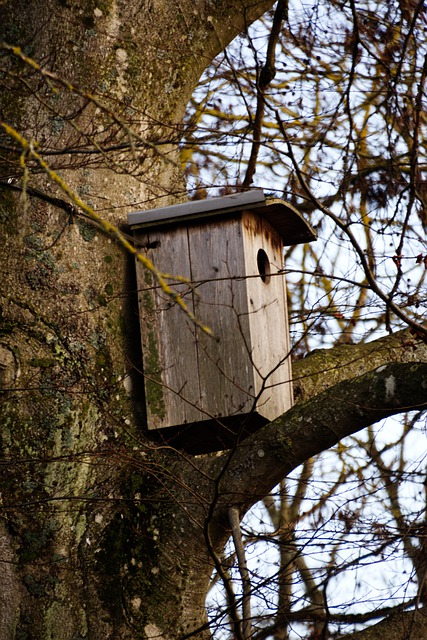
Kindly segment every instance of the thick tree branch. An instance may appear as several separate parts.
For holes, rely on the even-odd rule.
[[[296,402],[304,401],[340,382],[361,375],[381,366],[395,362],[427,362],[427,343],[423,340],[415,337],[412,330],[405,330],[364,344],[351,345],[347,344],[341,344],[331,349],[317,349],[306,357],[293,363],[293,375],[294,397]]]
[[[290,411],[242,442],[232,454],[225,452],[220,458],[200,460],[194,481],[199,485],[201,472],[207,477],[217,477],[222,469],[215,521],[228,523],[227,514],[222,515],[222,510],[236,504],[243,510],[268,494],[270,490],[297,466],[309,458],[332,446],[342,438],[386,417],[406,410],[423,408],[427,400],[426,380],[427,368],[427,343],[414,336],[410,329],[365,344],[353,345],[339,345],[331,349],[320,349],[293,364],[294,389],[297,403]],[[395,387],[399,393],[387,398],[387,379],[395,379]],[[218,535],[224,530],[220,527],[217,531]],[[228,470],[223,466],[227,459]]]
[[[417,640],[424,640],[427,636],[427,608],[425,608],[415,610],[397,613],[383,620],[375,625],[356,633],[343,636],[343,640],[384,640],[385,637],[388,640],[400,640],[404,639]]]
[[[412,363],[395,363],[381,366],[368,373],[337,384],[308,401],[299,403],[285,414],[244,441],[235,452],[224,476],[219,506],[225,508],[232,504],[239,505],[241,509],[249,508],[254,502],[268,494],[280,480],[307,459],[333,446],[340,440],[384,418],[404,411],[427,408],[427,362]],[[220,460],[215,460],[211,465],[220,464]]]

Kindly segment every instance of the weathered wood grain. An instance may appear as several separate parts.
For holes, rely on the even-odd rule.
[[[237,415],[251,411],[254,403],[254,388],[253,373],[250,360],[249,328],[246,289],[242,231],[239,219],[233,218],[216,225],[211,224],[199,225],[190,229],[189,239],[190,245],[192,278],[198,285],[195,300],[195,313],[214,331],[217,341],[197,330],[198,367],[201,390],[201,405],[207,416],[218,417]]]
[[[273,420],[292,406],[291,365],[289,354],[289,333],[286,302],[285,278],[283,272],[283,243],[278,233],[266,220],[252,212],[244,212],[242,219],[244,246],[245,271],[247,276],[246,287],[249,315],[249,339],[251,346],[252,362],[254,371],[255,393],[257,397],[257,411],[268,420]],[[270,263],[270,278],[252,277],[259,274],[257,257],[260,250],[264,251]]]
[[[139,229],[136,234],[144,252],[164,274],[169,274],[175,289],[198,319],[212,330],[215,337],[209,336],[194,324],[190,319],[138,263],[139,302],[142,337],[148,429],[159,429],[211,420],[220,422],[224,418],[236,417],[236,426],[242,417],[259,415],[267,422],[274,419],[292,406],[291,377],[285,284],[283,272],[283,241],[277,230],[265,219],[253,211],[230,214],[214,220],[188,221],[155,229]],[[176,282],[176,276],[186,278],[188,282]],[[265,264],[258,258],[262,250]]]
[[[157,429],[177,424],[183,424],[201,419],[200,412],[195,409],[199,398],[199,389],[195,335],[195,326],[172,299],[163,292],[151,275],[138,262],[137,275],[139,291],[139,305],[147,412],[147,425],[149,429]],[[147,246],[142,250],[161,272],[172,275],[168,282],[176,282],[175,276],[180,276],[191,280],[187,228],[172,228],[167,234],[153,231],[146,234],[138,234],[139,241]],[[192,312],[193,307],[191,287],[187,284],[174,284],[174,290],[181,292],[183,299]]]

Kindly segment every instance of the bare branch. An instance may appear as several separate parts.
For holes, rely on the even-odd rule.
[[[405,638],[412,640],[425,640],[427,633],[427,608],[423,608],[395,614],[386,618],[386,619],[371,627],[365,629],[356,633],[343,636],[343,640],[384,640],[385,637],[388,640],[401,640]]]
[[[242,636],[243,640],[250,640],[252,633],[251,610],[251,583],[246,561],[245,551],[240,528],[240,523],[239,510],[235,507],[229,508],[229,518],[232,534],[234,544],[238,561],[239,572],[241,577],[243,593],[242,604]]]
[[[427,362],[412,363],[396,363],[383,366],[351,380],[339,383],[310,400],[297,404],[285,414],[244,441],[237,449],[226,471],[218,504],[228,508],[231,503],[246,508],[269,493],[280,480],[307,459],[331,447],[343,438],[359,431],[365,427],[382,419],[402,412],[427,408]],[[211,464],[216,466],[221,461],[217,460]]]
[[[374,274],[371,269],[367,257],[361,247],[355,236],[347,223],[345,223],[329,209],[323,205],[310,189],[301,171],[297,160],[293,152],[291,144],[289,140],[278,112],[276,112],[276,117],[278,122],[287,147],[289,156],[291,159],[299,181],[309,199],[315,204],[318,209],[330,218],[341,230],[345,232],[355,250],[364,270],[367,279],[373,291],[386,305],[392,311],[409,326],[413,328],[422,335],[427,336],[427,329],[422,325],[414,320],[409,316],[397,305],[393,301],[389,295],[385,294],[378,284]]]
[[[257,100],[256,113],[253,125],[253,140],[251,152],[245,177],[241,187],[246,189],[249,188],[253,180],[256,169],[261,140],[261,136],[265,109],[265,92],[268,86],[275,76],[275,51],[279,36],[282,22],[287,14],[288,0],[279,0],[276,7],[273,23],[269,39],[266,60],[264,65],[260,72],[257,84]]]

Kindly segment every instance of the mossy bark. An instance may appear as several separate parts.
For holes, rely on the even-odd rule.
[[[164,470],[164,453],[145,440],[139,420],[138,375],[138,323],[134,298],[133,259],[89,220],[74,214],[75,208],[53,204],[56,198],[69,201],[54,182],[2,131],[1,140],[7,150],[0,164],[0,231],[1,281],[0,373],[2,385],[1,432],[1,505],[0,554],[8,565],[5,593],[0,598],[0,640],[155,637],[175,637],[205,624],[204,600],[211,568],[200,530],[173,491],[179,475],[184,486],[186,464],[173,476]],[[214,55],[272,4],[270,0],[221,2],[135,2],[108,0],[5,1],[0,3],[0,41],[20,49],[2,51],[1,119],[34,144],[48,163],[78,196],[111,223],[123,225],[128,211],[182,200],[186,197],[177,148],[183,114],[197,80]],[[128,142],[130,125],[139,141],[135,149],[104,154],[95,151]],[[20,194],[29,174],[28,192]]]

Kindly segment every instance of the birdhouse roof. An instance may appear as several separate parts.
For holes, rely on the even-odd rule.
[[[284,246],[288,246],[312,241],[316,239],[316,233],[295,207],[280,199],[269,199],[264,196],[263,190],[259,189],[240,193],[179,204],[145,211],[137,211],[128,214],[128,223],[132,229],[145,229],[167,225],[189,222],[205,221],[210,218],[220,219],[222,215],[227,215],[241,211],[254,210],[254,212],[266,219],[279,233],[283,241]]]

